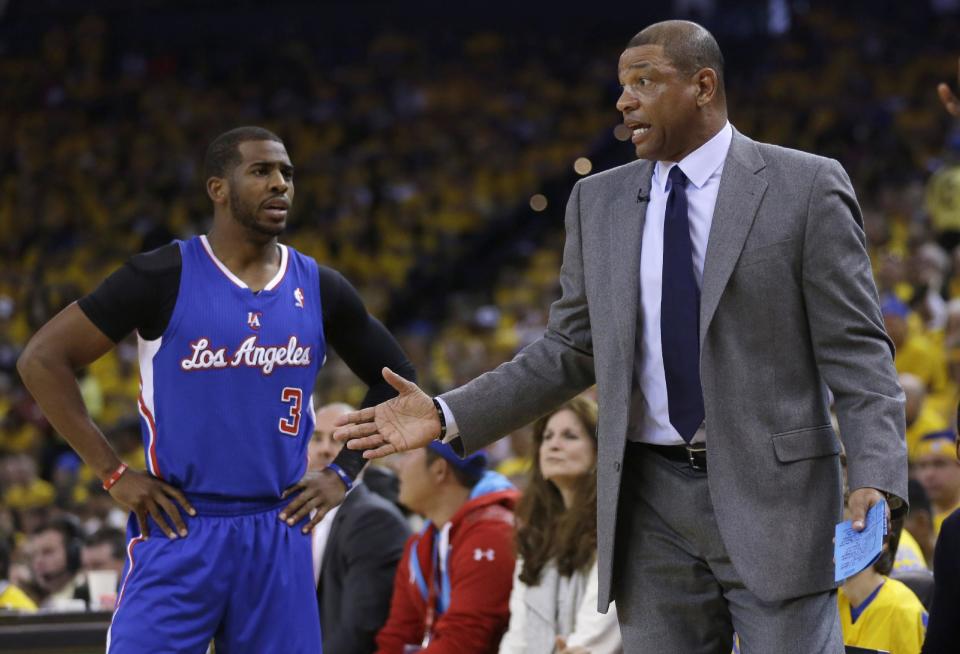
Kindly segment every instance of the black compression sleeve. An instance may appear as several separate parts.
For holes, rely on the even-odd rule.
[[[153,340],[162,335],[172,315],[179,287],[182,264],[179,245],[172,243],[155,250],[133,256],[121,267],[109,275],[95,290],[78,301],[78,305],[91,322],[114,342],[119,342],[136,328],[144,339]]]
[[[379,321],[368,313],[357,290],[339,273],[320,265],[320,282],[323,307],[325,336],[328,344],[335,350],[348,366],[369,388],[362,404],[364,408],[372,406],[396,396],[396,392],[382,377],[381,371],[384,365],[408,380],[416,381],[416,375],[412,365],[394,338]],[[361,451],[350,450],[344,447],[333,461],[355,479],[365,464]]]

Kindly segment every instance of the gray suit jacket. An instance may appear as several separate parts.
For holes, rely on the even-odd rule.
[[[842,518],[842,478],[838,455],[842,447],[830,423],[827,387],[832,391],[848,461],[850,489],[869,486],[907,498],[903,397],[892,362],[893,348],[884,330],[862,230],[862,218],[848,177],[837,161],[754,141],[735,131],[722,176],[705,259],[700,313],[701,375],[704,394],[711,497],[725,546],[747,587],[761,599],[775,601],[827,590],[833,586],[832,540],[834,524]],[[469,453],[537,418],[596,382],[599,400],[598,513],[599,605],[603,611],[610,600],[621,471],[628,427],[640,419],[630,412],[638,317],[640,247],[662,247],[659,243],[641,244],[646,205],[636,198],[648,195],[654,162],[641,160],[580,180],[572,191],[566,212],[566,240],[560,277],[563,296],[552,305],[545,335],[502,366],[443,396],[457,420],[462,448]]]

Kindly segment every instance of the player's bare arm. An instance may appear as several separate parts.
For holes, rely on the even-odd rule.
[[[334,433],[334,438],[345,443],[350,450],[365,450],[363,456],[368,459],[377,458],[398,452],[424,447],[440,433],[441,425],[432,399],[414,383],[403,378],[385,367],[382,372],[384,379],[398,392],[398,396],[378,405],[344,415],[337,419],[338,428]]]
[[[108,479],[123,463],[92,419],[84,405],[75,372],[95,361],[114,347],[114,343],[90,321],[76,303],[72,303],[41,328],[28,343],[17,363],[17,369],[23,381],[52,425],[68,442],[100,479]],[[169,538],[187,535],[187,530],[176,503],[193,516],[195,511],[179,490],[149,475],[133,470],[126,470],[108,491],[113,498],[136,515],[142,534],[148,535],[147,516],[151,516]]]

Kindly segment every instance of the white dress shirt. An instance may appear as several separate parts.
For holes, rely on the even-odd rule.
[[[664,223],[667,199],[670,191],[668,177],[671,168],[677,164],[689,180],[686,189],[694,272],[698,284],[701,288],[705,255],[724,163],[732,140],[732,127],[727,123],[715,136],[677,163],[659,161],[654,168],[649,200],[646,211],[640,261],[640,309],[642,313],[641,353],[638,367],[640,388],[644,402],[642,424],[633,438],[642,442],[664,445],[684,444],[683,439],[670,423],[661,338],[661,309]],[[704,433],[700,430],[693,441],[703,441]]]
[[[644,400],[643,421],[637,433],[631,435],[635,440],[660,445],[683,445],[683,439],[670,423],[661,341],[660,318],[663,256],[663,236],[666,204],[670,189],[667,174],[677,164],[689,180],[686,190],[695,276],[701,289],[705,255],[724,163],[732,140],[732,128],[728,121],[717,134],[678,163],[658,161],[654,168],[649,199],[646,210],[640,261],[640,310],[642,314],[642,339],[639,365],[641,394]],[[459,434],[454,415],[446,403],[438,397],[446,421],[447,432],[444,442],[449,442]],[[694,437],[693,442],[703,442],[706,431],[701,428]]]
[[[312,532],[311,549],[313,566],[314,586],[318,586],[319,580],[322,570],[322,563],[324,554],[335,517],[341,505],[337,505],[328,511],[321,520],[314,528]],[[311,516],[315,513],[311,511]]]

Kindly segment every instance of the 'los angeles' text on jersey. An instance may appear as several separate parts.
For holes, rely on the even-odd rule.
[[[276,366],[309,366],[311,362],[311,348],[299,346],[296,335],[290,337],[286,344],[278,346],[265,346],[258,343],[257,336],[249,336],[231,355],[225,347],[214,348],[207,338],[201,338],[191,343],[192,353],[189,357],[182,359],[180,365],[183,370],[188,371],[244,366],[258,368],[266,375],[270,375]]]

